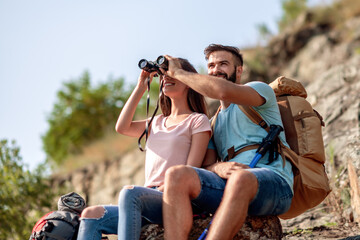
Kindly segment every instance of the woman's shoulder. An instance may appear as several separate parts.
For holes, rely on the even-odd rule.
[[[202,129],[204,128],[206,130],[210,129],[210,123],[209,119],[206,114],[194,112],[194,113],[191,114],[190,119],[190,124],[193,129]]]
[[[193,112],[190,117],[192,119],[206,120],[209,121],[209,119],[207,115],[203,113]]]

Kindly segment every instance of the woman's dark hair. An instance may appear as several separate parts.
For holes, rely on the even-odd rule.
[[[207,115],[207,110],[205,101],[204,96],[193,90],[193,89],[189,88],[187,96],[187,101],[188,105],[193,112],[203,113]],[[160,107],[164,116],[169,116],[171,112],[171,99],[163,94],[161,94],[160,99]],[[182,69],[189,72],[197,73],[197,71],[196,70],[188,60],[182,58],[178,58],[180,62]]]
[[[230,52],[234,57],[236,67],[237,66],[243,66],[243,59],[242,55],[237,47],[230,46],[226,46],[219,44],[210,44],[209,46],[205,48],[204,52],[205,56],[205,59],[208,60],[211,53],[215,52],[216,51],[225,51]]]

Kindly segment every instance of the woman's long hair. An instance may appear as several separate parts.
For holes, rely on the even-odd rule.
[[[193,89],[189,88],[187,96],[187,102],[190,109],[194,112],[202,113],[207,115],[207,109],[205,101],[204,96],[193,90]],[[164,94],[161,94],[160,99],[160,107],[164,116],[169,116],[171,113],[171,99]],[[197,71],[196,70],[188,60],[182,58],[178,58],[180,62],[182,69],[189,72],[197,73]]]

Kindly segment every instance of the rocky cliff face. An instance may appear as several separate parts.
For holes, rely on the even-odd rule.
[[[302,47],[293,58],[291,58],[279,74],[295,78],[304,83],[308,92],[308,100],[323,117],[326,125],[323,129],[323,134],[327,158],[326,167],[332,186],[333,191],[325,201],[325,207],[335,214],[327,218],[325,222],[345,222],[360,221],[359,183],[360,167],[360,114],[360,18],[354,18],[343,24],[344,28],[315,35],[308,39],[307,44]],[[299,222],[304,216],[288,221],[289,225]],[[313,218],[317,213],[309,214],[308,219]]]
[[[92,164],[77,170],[65,176],[54,176],[53,180],[55,185],[65,186],[69,189],[78,193],[84,197],[88,205],[105,204],[117,204],[118,193],[124,185],[143,185],[145,172],[144,171],[145,153],[141,152],[137,149],[132,152],[125,155],[120,158],[105,161],[99,164]]]
[[[359,185],[360,151],[360,18],[356,18],[344,24],[342,29],[332,30],[326,25],[319,25],[309,24],[305,14],[302,25],[307,27],[301,28],[301,20],[296,31],[288,32],[275,38],[269,45],[269,62],[271,66],[270,77],[282,75],[292,78],[304,83],[308,92],[308,99],[314,107],[324,118],[326,126],[323,130],[324,141],[327,154],[326,168],[332,183],[333,190],[329,198],[333,202],[328,204],[328,208],[332,207],[334,211],[341,211],[338,215],[339,219],[350,221],[355,220],[359,221],[360,215]],[[133,152],[119,158],[105,161],[101,164],[95,164],[73,172],[66,176],[54,178],[55,183],[68,185],[71,189],[83,195],[89,205],[111,203],[116,205],[118,193],[122,187],[127,184],[144,185],[144,154],[137,149]]]

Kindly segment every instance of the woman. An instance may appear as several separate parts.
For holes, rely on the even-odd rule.
[[[145,186],[125,186],[120,193],[118,206],[95,206],[87,208],[83,211],[77,240],[92,239],[101,239],[101,234],[118,234],[118,239],[139,239],[142,226],[151,223],[162,224],[162,192],[165,173],[168,168],[176,165],[185,164],[201,168],[211,133],[209,121],[207,117],[204,97],[187,86],[173,78],[164,76],[161,80],[163,81],[163,93],[160,97],[160,106],[163,114],[159,115],[154,118],[150,127],[146,148],[145,179]],[[127,136],[138,137],[142,134],[146,126],[146,120],[132,121],[137,106],[147,87],[146,79],[150,76],[150,81],[155,74],[142,71],[139,77],[138,82],[132,94],[125,105],[116,124],[116,131]],[[193,66],[185,59],[180,59],[182,67],[185,71],[196,72]]]

